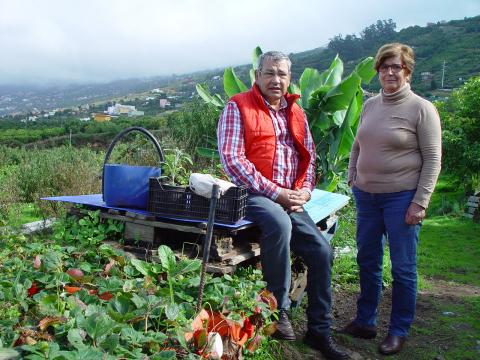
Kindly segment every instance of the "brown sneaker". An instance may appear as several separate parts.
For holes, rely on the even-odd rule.
[[[287,310],[283,309],[280,309],[279,314],[279,318],[276,325],[276,329],[275,333],[273,333],[272,337],[273,337],[280,340],[295,341],[296,337],[291,324],[288,317]]]
[[[339,332],[341,333],[348,334],[356,338],[371,339],[375,338],[377,334],[376,328],[373,326],[364,326],[360,325],[353,321],[350,323],[344,328]]]

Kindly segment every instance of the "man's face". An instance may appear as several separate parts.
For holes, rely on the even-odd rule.
[[[266,58],[263,63],[262,71],[256,71],[256,83],[259,87],[262,94],[270,104],[278,103],[284,94],[286,94],[290,81],[290,74],[287,60],[273,61],[272,59]]]

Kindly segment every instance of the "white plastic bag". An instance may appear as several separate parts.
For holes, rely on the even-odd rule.
[[[213,184],[219,185],[220,189],[220,195],[222,195],[231,187],[236,185],[228,181],[223,180],[215,178],[209,174],[191,173],[189,180],[189,185],[191,190],[198,195],[208,198],[211,198]]]

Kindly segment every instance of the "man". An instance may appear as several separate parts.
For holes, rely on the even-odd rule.
[[[303,209],[303,205],[309,200],[315,184],[315,148],[305,115],[296,102],[299,96],[286,93],[291,77],[291,62],[287,56],[279,52],[268,52],[260,55],[255,84],[249,91],[233,96],[226,106],[219,120],[217,131],[220,157],[225,170],[235,184],[248,186],[249,194],[247,202],[246,217],[258,225],[261,231],[261,262],[267,287],[276,297],[279,309],[279,318],[274,338],[295,341],[295,335],[287,314],[290,306],[289,293],[291,278],[290,249],[301,256],[308,267],[307,291],[308,297],[308,330],[304,339],[305,343],[322,352],[327,359],[348,359],[347,354],[337,348],[330,335],[331,317],[331,279],[332,251],[329,244],[320,233],[313,221]]]

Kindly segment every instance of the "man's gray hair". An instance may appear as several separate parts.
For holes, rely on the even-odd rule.
[[[258,66],[257,71],[261,71],[263,67],[263,64],[266,59],[272,60],[273,62],[277,62],[285,60],[287,61],[288,68],[289,74],[291,71],[291,61],[287,55],[281,52],[277,51],[270,51],[260,55],[258,59]]]

